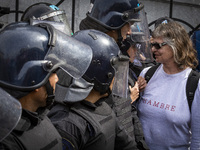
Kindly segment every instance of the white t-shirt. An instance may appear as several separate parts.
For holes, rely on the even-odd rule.
[[[138,114],[141,121],[144,133],[145,139],[148,145],[151,150],[186,150],[190,147],[191,150],[195,150],[200,149],[200,81],[199,81],[197,90],[196,90],[192,106],[191,114],[190,112],[188,103],[186,95],[186,82],[192,68],[188,68],[181,72],[174,74],[169,74],[165,73],[163,69],[163,65],[161,64],[156,71],[147,85],[145,89],[141,94],[141,98],[138,104]],[[149,68],[149,67],[143,70],[140,75],[144,77],[145,74]],[[190,146],[191,141],[191,148]],[[192,140],[189,139],[192,138]]]

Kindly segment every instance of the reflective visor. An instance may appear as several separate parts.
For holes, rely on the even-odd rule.
[[[132,25],[131,26],[131,34],[130,43],[135,46],[135,47],[137,50],[137,54],[136,59],[137,59],[144,63],[148,63],[153,61],[153,59],[150,46],[150,34],[148,26],[146,14],[143,8],[139,13],[141,21],[140,22],[136,22]]]
[[[133,23],[135,24],[131,25],[131,34],[130,38],[131,36],[130,43],[134,45],[137,43],[140,43],[146,41],[147,40],[142,28],[141,23],[140,22],[136,22],[138,23]]]
[[[22,109],[21,105],[18,100],[17,100],[12,97],[6,92],[2,89],[0,88],[0,121],[0,141],[2,141],[5,137],[9,135],[9,134],[16,126],[20,119],[21,115]]]
[[[131,38],[133,42],[138,43],[149,41],[150,37],[150,36],[147,20],[146,15],[144,11],[144,9],[143,9],[138,13],[139,15],[140,20],[139,22],[135,22],[135,23],[131,25]]]
[[[67,30],[68,31],[70,31],[70,36],[72,33],[70,26],[68,22],[67,15],[66,17],[65,11],[61,10],[58,11],[54,11],[50,13],[49,13],[37,18],[33,18],[33,19],[42,20],[46,20],[55,22],[59,22],[64,23],[65,27]]]
[[[61,22],[65,24],[66,28],[70,29],[70,26],[68,22],[67,17],[65,13],[61,14],[59,14],[55,16],[52,16],[49,18],[45,20],[57,22]]]
[[[129,57],[123,55],[119,55],[119,57],[113,61],[113,66],[115,70],[114,82],[113,84],[112,93],[117,96],[122,97],[123,97],[127,98],[127,94],[128,80],[129,63]]]
[[[49,18],[53,18],[57,16],[59,16],[66,13],[63,12],[65,11],[54,11],[50,13],[49,13],[35,19],[42,20],[48,20]],[[50,21],[55,21],[62,22],[63,20],[63,19],[59,17],[60,18],[57,18],[56,20],[52,20]]]
[[[59,31],[57,33],[57,38],[55,46],[51,48],[50,49],[44,59],[52,63],[53,66],[50,69],[44,66],[44,69],[49,72],[50,71],[55,70],[59,67],[62,68],[62,69],[73,77],[76,78],[80,78],[86,71],[89,66],[92,59],[92,49],[87,45],[73,38],[66,35]]]
[[[37,24],[38,26],[27,25],[23,23],[22,25],[16,23],[16,26],[5,29],[5,31],[0,33],[0,43],[2,43],[0,47],[1,54],[0,65],[1,71],[5,73],[0,74],[0,84],[3,86],[12,87],[12,88],[26,91],[30,91],[40,87],[45,84],[49,77],[51,73],[61,68],[70,75],[74,78],[80,78],[85,73],[89,66],[92,59],[92,51],[90,47],[65,34],[62,32],[57,30],[52,26],[48,24]]]
[[[73,35],[72,31],[68,25],[62,22],[58,22],[46,20],[40,20],[34,19],[30,19],[31,26],[32,25],[34,25],[42,23],[46,23],[51,25],[56,29],[70,36]]]

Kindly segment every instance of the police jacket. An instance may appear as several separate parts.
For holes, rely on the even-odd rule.
[[[47,117],[46,115],[46,111],[44,109],[40,109],[38,113],[34,112],[30,112],[26,110],[24,110],[23,109],[21,118],[18,124],[14,130],[0,143],[0,149],[13,150],[61,150],[62,148],[62,139],[61,137],[53,125]]]
[[[53,107],[48,115],[52,122],[55,126],[59,132],[63,139],[63,145],[64,145],[63,149],[89,150],[135,150],[137,149],[136,145],[123,129],[119,126],[117,121],[116,116],[112,109],[109,107],[107,103],[98,101],[98,102],[94,104],[84,100],[83,101],[75,103],[71,105],[67,104],[57,104]]]

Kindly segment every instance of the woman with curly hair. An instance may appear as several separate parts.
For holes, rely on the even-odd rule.
[[[141,94],[141,98],[138,103],[139,118],[140,118],[142,125],[146,142],[151,150],[188,150],[189,146],[191,150],[196,150],[200,148],[200,98],[200,81],[198,81],[198,86],[195,93],[194,98],[191,109],[191,113],[189,108],[186,93],[186,83],[189,75],[193,68],[194,70],[198,64],[196,51],[193,47],[192,42],[183,26],[181,26],[178,22],[173,21],[165,24],[161,24],[153,31],[151,44],[153,53],[156,60],[160,64],[159,66],[148,83],[145,89]],[[141,73],[143,77],[149,68],[145,68]]]

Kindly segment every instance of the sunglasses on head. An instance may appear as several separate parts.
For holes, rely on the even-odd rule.
[[[151,43],[151,48],[154,47],[158,50],[159,49],[163,46],[167,45],[168,44],[164,42],[162,43]]]

